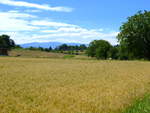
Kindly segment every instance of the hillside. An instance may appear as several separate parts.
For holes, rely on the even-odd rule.
[[[89,57],[88,57],[83,54],[79,55],[71,55],[64,53],[66,54],[60,53],[48,52],[40,51],[30,50],[18,49],[14,49],[11,51],[9,51],[9,56],[14,57],[22,57],[37,58],[58,58],[71,59],[69,58],[74,59],[94,59]]]
[[[66,55],[59,53],[45,52],[41,51],[27,50],[13,50],[9,52],[9,56],[18,57],[24,57],[39,58],[62,58]]]

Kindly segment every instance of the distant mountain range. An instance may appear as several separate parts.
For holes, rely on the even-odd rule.
[[[34,43],[30,43],[20,44],[21,47],[25,48],[32,47],[30,46],[34,47],[38,47],[49,48],[51,46],[53,48],[55,48],[63,44],[65,44],[60,42],[59,42],[32,42]],[[71,46],[79,45],[77,46],[81,45],[81,43],[64,43],[66,44],[69,45],[73,45]],[[84,44],[87,45],[89,44]]]

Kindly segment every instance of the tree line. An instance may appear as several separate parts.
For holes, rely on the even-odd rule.
[[[123,23],[123,24],[120,28],[120,32],[117,37],[119,43],[117,46],[113,46],[108,42],[104,40],[96,40],[90,43],[90,44],[87,51],[88,56],[95,57],[98,59],[106,59],[110,58],[115,59],[126,60],[143,59],[150,60],[150,12],[148,11],[139,11],[139,12],[132,16],[127,18],[127,22]]]
[[[62,53],[75,54],[76,53],[77,55],[78,52],[82,52],[86,51],[87,47],[87,46],[83,44],[79,45],[72,45],[62,44],[62,45],[55,47],[57,48],[53,48],[50,46],[49,48],[37,47],[32,47],[32,46],[28,48],[24,48],[27,50],[35,50],[49,52],[57,52]],[[24,49],[18,45],[18,46],[15,47],[19,49]]]
[[[62,51],[83,51],[87,49],[87,46],[84,44],[78,45],[80,46],[76,45],[74,46],[72,45],[63,44],[55,48],[55,50]]]
[[[8,50],[15,49],[31,50],[36,51],[52,52],[64,53],[69,54],[80,54],[78,53],[86,51],[87,47],[85,44],[77,45],[71,45],[63,44],[59,46],[55,47],[57,48],[52,48],[50,45],[49,48],[39,47],[31,47],[33,46],[26,48],[24,48],[19,45],[16,45],[14,41],[11,39],[10,38],[8,35],[3,35],[1,36],[0,37],[0,48],[3,49]],[[13,43],[13,47],[12,45],[11,43]],[[6,39],[7,43],[5,41]],[[8,48],[9,46],[9,49]]]
[[[50,52],[49,51],[55,52],[59,52],[66,53],[66,51],[70,54],[80,51],[80,52],[84,52],[90,57],[94,57],[98,59],[113,59],[126,60],[143,59],[150,60],[150,11],[139,11],[139,12],[132,16],[128,17],[126,22],[124,22],[120,28],[120,32],[117,37],[116,37],[118,41],[118,45],[111,45],[108,41],[104,40],[95,40],[91,42],[88,46],[88,47],[85,45],[76,46],[72,46],[65,44],[63,44],[55,48],[54,49],[50,47],[48,48],[43,48],[41,47],[37,48],[31,47],[26,49],[33,50],[38,50]],[[18,45],[15,45],[15,43],[9,36],[5,35],[1,35],[0,38],[0,53],[1,55],[1,50],[5,49],[9,50],[12,48],[22,48]]]

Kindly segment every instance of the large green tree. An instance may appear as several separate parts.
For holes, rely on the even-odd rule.
[[[111,45],[108,41],[102,40],[95,40],[90,43],[88,48],[87,51],[88,56],[95,57],[98,59],[107,59],[109,55],[109,51],[112,46]]]
[[[120,58],[119,57],[119,46],[117,44],[116,46],[112,46],[109,51],[109,58],[116,59]]]
[[[13,47],[15,47],[15,44],[13,40],[11,39],[10,38],[8,35],[1,35],[0,38],[0,55],[8,55],[8,50],[9,50]]]
[[[142,59],[140,58],[149,59],[150,61],[150,12],[146,11],[139,11],[138,13],[133,16],[129,17],[128,16],[128,21],[123,24],[120,28],[120,32],[121,31],[117,37],[119,42],[120,42],[120,56],[123,60],[124,58],[129,59]]]
[[[12,49],[10,48],[15,47],[15,42],[11,39],[10,38],[8,35],[1,35],[0,38],[0,48],[3,49]]]

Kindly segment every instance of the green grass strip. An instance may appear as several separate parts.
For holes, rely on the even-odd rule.
[[[150,95],[146,95],[144,98],[137,100],[136,100],[134,104],[126,109],[123,113],[150,113]]]

